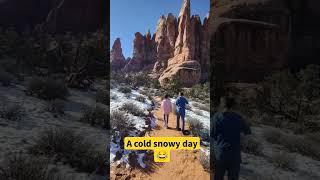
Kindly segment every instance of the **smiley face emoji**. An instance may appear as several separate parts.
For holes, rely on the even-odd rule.
[[[166,159],[167,158],[167,154],[166,151],[162,150],[161,149],[157,155],[158,158],[161,159]]]
[[[155,150],[154,153],[154,161],[157,162],[169,162],[170,160],[170,151],[164,150]]]

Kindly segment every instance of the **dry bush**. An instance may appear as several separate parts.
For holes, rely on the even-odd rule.
[[[295,166],[295,160],[294,156],[292,156],[287,153],[283,152],[278,152],[280,153],[273,153],[272,157],[272,161],[275,167],[293,171]]]
[[[262,144],[258,141],[252,137],[248,136],[249,137],[245,136],[242,136],[241,139],[241,148],[242,152],[255,155],[260,155],[264,154],[262,152]]]
[[[315,143],[314,142],[314,141],[309,140],[301,136],[293,135],[287,135],[282,133],[278,130],[273,130],[269,129],[264,131],[264,136],[268,142],[275,144],[283,145],[288,151],[300,153],[302,155],[314,158],[316,160],[320,160],[320,146]]]
[[[112,129],[123,132],[132,129],[134,126],[133,121],[127,117],[125,112],[121,111],[112,111],[110,116],[110,120]]]
[[[82,172],[92,173],[96,171],[99,167],[104,165],[105,161],[106,161],[105,152],[101,152],[96,150],[93,144],[88,141],[86,141],[84,137],[78,134],[71,130],[59,127],[54,129],[47,130],[42,132],[36,140],[34,145],[30,149],[30,153],[37,155],[44,155],[48,157],[54,157],[54,161],[61,161],[65,163],[69,164],[73,167]]]
[[[109,105],[110,96],[110,92],[107,90],[98,90],[96,94],[96,102],[101,103],[107,105]]]
[[[203,115],[202,111],[198,110],[194,110],[193,112],[198,115],[200,116],[204,116]]]
[[[141,96],[137,96],[136,99],[138,101],[144,103],[146,102],[146,98],[145,97],[140,95]]]
[[[264,138],[269,142],[274,144],[278,144],[281,143],[281,137],[284,135],[279,131],[281,130],[271,129],[265,129],[263,133]]]
[[[287,149],[291,152],[296,152],[302,154],[302,155],[310,157],[316,160],[320,160],[320,146],[312,141],[309,140],[301,136],[293,135],[286,135],[281,138],[281,144]]]
[[[195,136],[200,136],[201,132],[202,131],[204,127],[202,122],[200,120],[193,118],[188,118],[187,123],[189,124],[189,128],[192,135]]]
[[[25,111],[23,106],[19,104],[7,102],[7,103],[1,105],[0,108],[0,117],[6,119],[13,121],[21,120],[24,115]]]
[[[13,75],[12,75],[4,70],[0,68],[0,83],[4,86],[9,86],[13,79],[14,78]]]
[[[47,176],[48,172],[48,162],[47,160],[31,156],[23,155],[25,154],[17,153],[19,154],[14,154],[10,156],[4,164],[3,167],[0,167],[0,179],[3,180],[9,179],[20,180],[45,180],[49,178]]]
[[[0,167],[0,180],[73,180],[72,178],[64,176],[64,175],[55,171],[51,171],[49,167],[49,161],[47,158],[43,157],[38,157],[31,155],[19,153],[13,153],[8,155]]]
[[[64,99],[68,94],[68,90],[63,80],[56,80],[49,78],[39,78],[35,77],[35,78],[30,79],[27,85],[27,93],[28,95],[32,95],[42,99],[48,100],[59,99]]]
[[[123,111],[124,111],[131,114],[135,116],[143,116],[145,115],[142,109],[141,109],[135,104],[131,102],[126,102],[128,103],[124,103],[121,107],[120,110]]]
[[[127,93],[131,93],[131,89],[129,87],[123,86],[121,87],[119,87],[118,90],[119,92],[127,94]]]
[[[119,97],[115,94],[113,94],[109,97],[113,100],[117,100],[118,98]]]
[[[210,106],[211,105],[207,104],[193,103],[193,106],[199,108],[201,110],[205,111],[210,112]]]
[[[54,100],[53,100],[49,102],[48,102],[47,106],[47,110],[55,115],[60,115],[64,114],[65,104],[63,100],[56,99]]]
[[[203,152],[201,152],[200,155],[199,159],[200,163],[204,169],[206,171],[210,171],[210,157],[208,156]]]
[[[90,124],[93,126],[98,125],[104,128],[110,129],[109,128],[109,109],[96,105],[95,106],[89,107],[84,107],[82,116],[80,120],[80,121],[89,123]]]

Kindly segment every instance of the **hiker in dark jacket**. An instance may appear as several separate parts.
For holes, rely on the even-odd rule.
[[[186,132],[184,131],[185,125],[185,113],[186,105],[189,104],[187,100],[183,95],[184,95],[183,92],[180,92],[175,104],[176,104],[176,108],[177,122],[177,127],[176,127],[179,132],[181,129],[182,133]],[[180,117],[182,120],[182,130],[180,127]]]
[[[214,180],[223,180],[227,170],[229,180],[238,180],[239,176],[240,167],[241,159],[240,136],[241,132],[245,134],[252,134],[250,129],[240,115],[232,111],[232,108],[235,104],[235,100],[232,98],[225,98],[222,102],[224,105],[224,110],[215,114],[213,118],[213,137],[214,145],[215,165]]]

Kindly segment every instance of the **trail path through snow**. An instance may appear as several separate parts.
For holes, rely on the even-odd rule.
[[[199,161],[200,150],[195,151],[181,150],[171,151],[171,161],[167,163],[155,163],[153,166],[154,169],[152,173],[148,174],[141,174],[140,178],[137,173],[135,179],[138,179],[167,180],[173,179],[178,180],[206,180],[210,179],[210,174],[204,170],[202,166]],[[164,127],[163,115],[161,109],[157,108],[154,113],[154,114],[158,120],[158,128],[150,132],[149,135],[153,137],[161,137],[166,136],[175,137],[184,136],[181,131],[176,131],[176,117],[172,112],[169,116],[169,130]],[[158,103],[160,103],[160,99],[157,99]],[[186,127],[186,131],[190,128]]]

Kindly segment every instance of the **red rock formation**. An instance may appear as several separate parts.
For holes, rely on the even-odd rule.
[[[117,38],[114,43],[112,47],[112,49],[110,55],[110,60],[111,70],[116,71],[120,70],[126,65],[126,61],[124,56],[123,55],[122,51],[120,38]]]
[[[148,33],[144,36],[140,33],[138,31],[135,35],[135,38],[133,44],[133,56],[132,58],[127,64],[124,68],[125,73],[126,72],[139,71],[147,69],[151,69],[155,62],[155,55],[156,57],[154,38],[152,38],[150,33],[148,30]]]
[[[225,70],[224,79],[231,81],[252,81],[261,80],[269,73],[274,70],[289,66],[288,65],[288,57],[289,37],[287,29],[288,24],[282,20],[289,19],[287,10],[281,1],[274,1],[277,5],[270,4],[271,0],[262,4],[258,4],[258,1],[252,1],[248,4],[243,1],[237,0],[239,1],[225,2],[224,4],[221,2],[212,3],[209,26],[213,39],[212,43],[217,47],[223,49],[223,59]]]
[[[169,14],[167,18],[165,16],[161,16],[158,22],[157,30],[155,34],[155,40],[156,46],[157,58],[156,56],[157,61],[154,66],[153,72],[154,72],[159,75],[162,72],[167,68],[168,60],[169,59],[174,56],[174,50],[176,35],[176,18],[171,14]]]
[[[168,60],[168,66],[166,70],[162,73],[159,79],[161,85],[164,86],[171,80],[175,77],[185,86],[191,86],[199,82],[201,74],[200,59],[195,59],[200,57],[200,36],[201,22],[199,16],[194,16],[190,17],[190,0],[184,0],[179,16],[178,32],[176,41],[175,46],[174,57]]]

